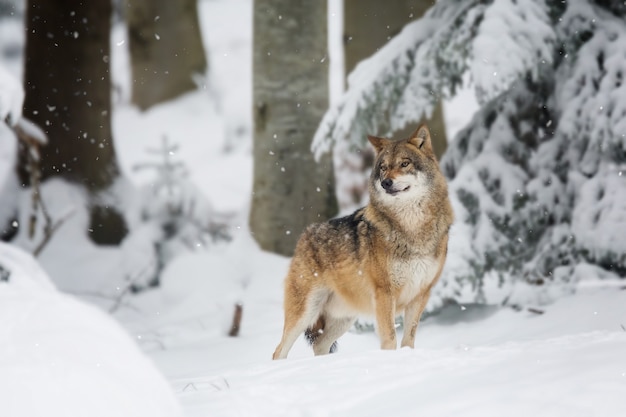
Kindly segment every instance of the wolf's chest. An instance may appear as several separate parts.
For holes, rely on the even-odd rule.
[[[393,261],[390,269],[392,282],[397,291],[399,291],[398,298],[398,304],[403,304],[411,300],[418,295],[420,291],[428,286],[434,280],[439,268],[439,264],[435,259],[429,258],[420,258],[398,261]]]

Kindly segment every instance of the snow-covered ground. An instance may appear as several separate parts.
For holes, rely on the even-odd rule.
[[[586,281],[575,296],[566,297],[535,312],[474,306],[450,306],[440,315],[426,319],[418,331],[415,350],[379,351],[377,335],[349,333],[340,339],[338,354],[315,358],[303,338],[298,340],[287,360],[274,362],[269,359],[279,339],[282,325],[281,284],[289,260],[250,249],[245,252],[234,251],[221,257],[221,262],[207,260],[203,268],[191,261],[188,271],[176,273],[189,283],[204,280],[205,284],[190,284],[188,288],[205,288],[201,293],[189,293],[164,313],[155,293],[137,301],[144,313],[135,319],[127,316],[123,321],[172,384],[188,416],[433,416],[529,416],[621,416],[626,408],[626,293],[623,288],[594,280]],[[232,266],[244,255],[250,263],[246,269],[255,271],[249,286],[238,297],[226,296],[221,300],[238,300],[244,305],[241,335],[235,338],[227,337],[225,327],[233,313],[232,305],[209,311],[207,305],[216,305],[215,292],[225,294],[226,264],[231,278],[247,275]]]
[[[275,362],[269,360],[282,331],[282,281],[290,260],[260,251],[246,230],[248,202],[252,181],[251,134],[251,0],[205,0],[200,2],[203,30],[212,71],[199,90],[142,113],[128,104],[128,63],[124,30],[118,27],[113,36],[113,73],[119,89],[113,118],[116,146],[123,171],[138,187],[151,181],[149,173],[132,169],[146,158],[145,148],[159,146],[162,136],[181,146],[176,156],[184,160],[192,179],[218,212],[231,213],[236,234],[232,243],[210,247],[178,257],[163,272],[161,289],[125,297],[113,315],[168,381],[186,416],[457,416],[624,416],[626,403],[626,284],[589,276],[579,282],[577,293],[531,311],[468,305],[450,305],[439,315],[426,318],[418,330],[415,349],[382,352],[375,333],[349,333],[340,339],[338,354],[315,358],[303,339],[298,339],[287,360]],[[35,297],[28,305],[30,315],[15,317],[18,306],[7,283],[0,283],[0,350],[9,354],[0,359],[0,416],[88,415],[63,408],[65,400],[84,405],[82,394],[96,393],[95,388],[68,384],[63,396],[52,398],[54,385],[62,377],[49,362],[61,356],[70,370],[73,357],[65,355],[69,338],[84,347],[84,355],[76,357],[76,376],[94,382],[79,359],[114,366],[118,356],[102,342],[78,335],[88,319],[102,322],[102,315],[48,289],[38,290],[35,296],[53,298],[37,311]],[[39,260],[58,286],[102,306],[99,294],[86,293],[95,287],[111,295],[120,283],[107,281],[125,257],[118,249],[101,249],[81,239],[87,216],[78,210],[60,230]],[[126,368],[105,381],[119,379],[121,391],[109,390],[105,393],[134,395],[131,385],[137,385],[137,405],[146,396],[167,401],[158,384],[127,378],[138,368],[144,377],[153,370],[123,339],[109,323],[96,325],[98,338],[107,337],[123,345]],[[52,333],[44,331],[45,320],[73,323],[56,309],[63,298],[79,318],[72,332],[58,333],[66,342],[41,354],[32,345]],[[470,118],[476,106],[470,93],[446,105],[449,132],[456,132]],[[49,404],[45,414],[3,400],[4,394],[13,392],[20,387],[18,399]],[[237,303],[244,307],[239,337],[227,336]],[[51,183],[47,191],[60,196],[58,203],[78,200],[63,184]],[[14,325],[21,323],[35,332],[14,339]],[[24,358],[37,358],[20,368]],[[72,252],[71,265],[63,255]]]
[[[561,416],[580,415],[619,416],[625,408],[626,360],[623,356],[626,334],[620,329],[613,331],[596,329],[617,326],[592,324],[582,333],[572,332],[562,323],[572,319],[571,304],[555,306],[549,313],[552,317],[543,320],[503,311],[491,318],[468,324],[458,315],[451,323],[425,322],[419,335],[417,349],[386,352],[377,350],[372,337],[349,335],[344,353],[322,358],[294,359],[279,363],[264,361],[232,365],[226,370],[201,372],[201,350],[185,352],[188,358],[197,357],[195,373],[171,378],[183,404],[191,415],[233,416],[242,415],[289,416],[412,416],[416,415],[447,416],[461,415],[468,416],[500,415],[515,416]],[[623,295],[596,294],[578,299],[603,307],[608,299],[623,313]],[[248,355],[269,354],[271,346],[254,340],[242,340],[248,349],[257,351]],[[523,334],[532,334],[534,338],[511,337],[514,329]],[[538,332],[537,327],[554,326],[556,331]],[[165,358],[156,357],[162,368]],[[214,350],[208,347],[205,352],[210,355]]]
[[[13,246],[0,241],[0,391],[2,395],[0,415],[13,417],[42,416],[66,416],[175,417],[181,415],[180,405],[163,377],[151,361],[146,358],[131,338],[115,320],[98,309],[57,291],[47,275],[30,255]]]

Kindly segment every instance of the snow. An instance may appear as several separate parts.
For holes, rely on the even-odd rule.
[[[617,258],[626,252],[626,239],[624,239],[623,232],[626,228],[626,201],[623,197],[626,193],[626,166],[617,166],[613,165],[604,167],[594,178],[584,183],[579,192],[579,200],[573,212],[572,225],[572,230],[577,241],[589,252],[592,259],[601,259],[606,256]]]
[[[552,48],[556,40],[556,36],[551,26],[548,14],[548,6],[532,0],[496,0],[486,11],[478,29],[478,33],[472,44],[473,54],[471,69],[472,78],[475,84],[479,100],[483,103],[508,89],[516,79],[528,72],[532,74],[533,78],[537,78],[538,63],[548,65],[552,64]]]
[[[626,94],[626,85],[623,81],[623,75],[626,70],[626,28],[619,17],[603,15],[595,9],[588,9],[579,5],[570,9],[563,17],[563,30],[573,31],[586,30],[586,26],[597,28],[592,38],[581,47],[578,53],[581,59],[576,60],[570,74],[560,83],[557,98],[562,103],[563,111],[558,130],[576,143],[570,159],[582,158],[581,166],[585,173],[596,173],[598,156],[607,152],[612,153],[613,149],[626,146],[626,103],[623,98]],[[604,24],[596,26],[596,21],[601,19]]]
[[[391,353],[382,351],[318,358],[238,370],[210,379],[193,381],[197,391],[183,393],[182,398],[189,403],[200,398],[210,403],[210,407],[194,407],[194,415],[231,416],[241,415],[272,416],[412,416],[416,415],[443,416],[457,415],[472,416],[497,415],[517,416],[612,415],[623,407],[624,364],[621,354],[626,338],[622,335],[594,333],[584,335],[521,343],[509,343],[484,347],[461,346],[434,350],[401,351]],[[580,372],[580,364],[596,364],[599,354],[604,360],[590,372]],[[622,365],[616,369],[614,363]]]
[[[126,416],[130,417],[151,416],[175,417],[181,415],[181,409],[168,384],[151,361],[144,356],[126,332],[108,315],[69,296],[57,292],[49,279],[33,258],[15,247],[0,242],[0,262],[3,268],[10,271],[9,281],[0,283],[0,321],[5,324],[0,327],[0,388],[3,399],[0,407],[3,416],[28,417],[49,415],[68,416]]]
[[[544,314],[476,306],[451,306],[438,316],[426,319],[419,328],[414,350],[404,349],[394,352],[379,351],[376,335],[348,333],[339,342],[339,354],[314,358],[303,339],[298,340],[287,361],[271,362],[270,357],[281,332],[280,283],[287,261],[258,253],[261,262],[246,294],[241,337],[231,338],[205,327],[213,318],[210,314],[174,324],[162,315],[140,333],[145,347],[170,380],[189,416],[229,416],[246,415],[269,416],[295,415],[310,416],[367,416],[371,415],[412,416],[417,412],[427,415],[524,415],[555,416],[584,415],[619,416],[626,405],[626,398],[621,394],[626,386],[626,333],[622,328],[626,310],[623,291],[592,280],[575,296],[563,298],[543,309]],[[208,303],[213,297],[206,291]]]
[[[340,339],[338,354],[315,358],[303,338],[299,338],[286,361],[273,362],[270,358],[282,331],[282,283],[290,259],[262,252],[253,240],[246,225],[252,178],[250,96],[251,0],[216,0],[199,2],[211,71],[198,90],[142,113],[128,103],[129,81],[123,29],[117,27],[113,36],[112,69],[115,82],[114,136],[121,167],[134,186],[148,190],[157,183],[152,172],[133,168],[149,158],[146,149],[158,147],[163,137],[180,146],[174,157],[185,162],[189,181],[198,188],[215,212],[232,214],[233,240],[187,252],[174,258],[161,273],[162,287],[134,295],[126,293],[123,272],[134,274],[144,268],[156,230],[148,223],[119,249],[96,247],[83,234],[88,224],[84,195],[61,180],[46,182],[41,191],[54,220],[73,212],[38,259],[45,272],[21,252],[0,243],[0,263],[13,271],[10,282],[0,284],[0,416],[179,415],[179,402],[185,416],[452,416],[622,416],[626,405],[626,293],[623,282],[593,264],[579,264],[570,283],[577,293],[550,297],[543,306],[509,302],[518,308],[449,303],[445,295],[468,289],[443,280],[432,300],[443,310],[424,319],[417,332],[416,348],[382,352],[376,333],[351,331]],[[610,225],[623,220],[624,207],[616,196],[623,195],[623,166],[603,172],[603,180],[584,184],[575,218],[575,233],[595,246],[604,242],[623,254],[624,238]],[[476,167],[491,166],[501,174],[502,160],[488,155],[466,169],[463,186],[477,191],[494,211],[513,202],[511,193],[497,198],[487,192]],[[477,253],[468,223],[457,223],[452,230],[449,251],[470,260]],[[477,106],[470,96],[453,102],[454,114],[445,117],[457,130],[470,119]],[[478,157],[487,129],[470,131],[469,155]],[[236,303],[243,306],[240,336],[228,337]],[[564,192],[556,182],[540,198],[547,207]],[[500,279],[493,274],[485,280],[485,296],[505,297],[491,286]],[[511,139],[509,125],[498,119],[499,146]],[[0,167],[10,158],[10,141],[0,140]],[[139,205],[145,194],[128,191],[125,203]],[[519,174],[501,179],[512,189],[525,178]],[[457,199],[452,200],[458,218],[471,215]],[[467,262],[447,263],[446,270],[462,271]],[[595,201],[601,184],[609,184],[599,206]],[[109,316],[77,299],[114,311]],[[35,236],[35,242],[19,241],[19,245],[31,250],[41,236]],[[0,186],[17,187],[0,172]],[[28,206],[30,195],[20,193],[20,206]],[[518,286],[517,298],[535,289]],[[491,235],[485,233],[479,244],[487,247]],[[481,221],[490,224],[483,211]]]

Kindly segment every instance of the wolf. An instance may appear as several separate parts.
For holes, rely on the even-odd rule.
[[[446,258],[449,230],[453,220],[453,212],[448,196],[447,184],[433,152],[430,132],[426,125],[422,123],[409,138],[397,141],[375,136],[367,136],[377,155],[368,184],[369,204],[350,215],[307,227],[298,240],[284,285],[284,325],[282,338],[273,355],[273,360],[286,358],[297,337],[303,332],[311,344],[315,355],[334,353],[337,339],[345,333],[360,315],[374,315],[382,349],[397,349],[395,316],[404,313],[404,332],[400,346],[413,348],[417,327],[433,287],[439,279]]]

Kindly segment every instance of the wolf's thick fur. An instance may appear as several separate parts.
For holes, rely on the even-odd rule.
[[[309,226],[299,239],[285,283],[284,313],[285,319],[282,338],[273,355],[274,359],[285,358],[298,336],[305,332],[316,355],[329,353],[333,350],[337,339],[347,331],[360,314],[371,314],[375,316],[382,349],[397,349],[394,321],[397,314],[404,313],[404,332],[401,345],[413,347],[417,327],[431,290],[439,278],[447,253],[448,232],[453,220],[453,213],[448,197],[446,180],[441,173],[431,145],[430,134],[426,125],[421,125],[409,139],[396,141],[370,136],[369,140],[376,150],[376,159],[369,183],[370,204],[348,216]]]

